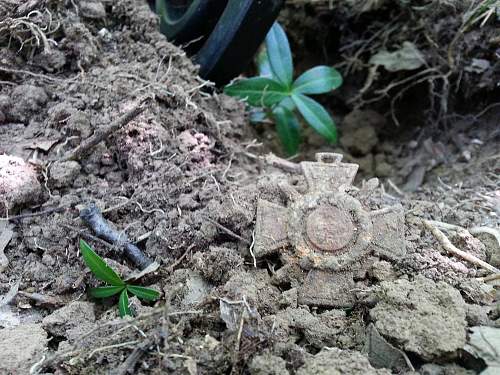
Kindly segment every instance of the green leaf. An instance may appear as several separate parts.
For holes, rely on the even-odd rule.
[[[255,78],[246,79],[236,82],[225,87],[224,91],[227,95],[241,98],[246,100],[249,105],[261,107],[269,107],[279,102],[289,95],[288,89],[281,84],[269,78],[261,77],[253,77]]]
[[[303,73],[293,84],[293,93],[302,94],[322,94],[333,90],[341,86],[342,82],[342,78],[339,72],[334,68],[326,66],[318,66]]]
[[[282,27],[277,22],[276,21],[266,37],[266,47],[270,65],[274,74],[279,80],[283,84],[287,87],[291,86],[293,78],[293,61],[288,39]]]
[[[120,317],[122,317],[122,318],[127,315],[131,316],[132,315],[131,311],[129,307],[129,300],[128,296],[127,289],[125,289],[121,292],[119,300],[119,309]]]
[[[292,94],[292,99],[296,105],[299,111],[306,121],[311,126],[328,141],[332,143],[335,143],[337,139],[337,134],[335,125],[333,120],[323,106],[312,99],[301,94]]]
[[[105,298],[110,297],[119,293],[126,287],[123,286],[103,286],[105,287],[91,288],[90,291],[91,296],[95,298]]]
[[[296,106],[291,97],[286,97],[288,98],[283,99],[279,104],[280,107],[284,107],[291,111],[294,111],[296,108]]]
[[[131,285],[127,285],[127,289],[133,294],[140,298],[141,299],[149,301],[154,301],[158,299],[160,295],[160,293],[152,288],[148,288],[139,286]]]
[[[263,46],[259,51],[258,56],[257,54],[256,60],[259,76],[264,77],[270,78],[274,78],[273,74],[265,46]]]
[[[80,250],[82,254],[84,261],[87,266],[95,276],[97,278],[111,285],[116,286],[121,286],[125,285],[125,284],[115,271],[105,263],[103,259],[95,253],[92,249],[84,240],[80,240]]]
[[[281,106],[277,106],[273,111],[273,115],[276,122],[276,128],[280,139],[283,145],[285,152],[289,155],[295,155],[298,151],[301,139],[300,136],[300,125],[297,119],[293,113],[288,108]]]

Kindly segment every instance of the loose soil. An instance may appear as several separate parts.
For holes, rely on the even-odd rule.
[[[222,374],[475,374],[485,369],[485,362],[464,349],[474,326],[500,327],[499,280],[484,280],[490,271],[448,253],[421,221],[434,220],[454,246],[500,269],[500,109],[490,98],[490,86],[484,87],[484,100],[461,111],[450,109],[447,126],[395,126],[388,103],[354,105],[336,96],[321,99],[335,114],[342,136],[337,147],[324,144],[316,135],[310,134],[298,161],[313,160],[316,152],[337,152],[360,167],[353,189],[372,210],[401,204],[404,209],[405,254],[394,259],[374,256],[361,265],[348,299],[354,303],[346,308],[302,305],[298,296],[300,268],[289,267],[277,254],[253,257],[257,201],[262,199],[285,206],[284,181],[304,193],[306,181],[302,173],[266,161],[265,155],[271,150],[278,153],[268,130],[249,127],[244,105],[219,93],[197,76],[197,71],[183,51],[169,43],[158,31],[158,21],[144,1],[40,1],[0,0],[0,289],[0,374]],[[94,202],[107,220],[160,266],[142,274],[137,282],[162,292],[160,301],[150,304],[131,297],[134,318],[119,319],[115,299],[93,300],[87,290],[100,284],[84,265],[77,244],[82,237],[124,277],[140,271],[125,258],[121,248],[98,239],[80,220],[79,211]],[[99,128],[110,124],[146,97],[151,98],[145,110],[77,160],[61,160]],[[421,103],[411,108],[411,94],[398,107],[405,119],[420,118]],[[345,94],[361,89],[364,82],[346,78]],[[339,39],[327,48],[347,46],[347,40]],[[294,20],[292,5],[284,13],[285,19]],[[318,9],[305,7],[303,21]],[[299,35],[288,26],[294,45]]]

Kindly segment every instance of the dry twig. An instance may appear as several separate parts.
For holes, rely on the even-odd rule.
[[[270,153],[263,158],[266,164],[267,164],[274,167],[282,169],[288,172],[300,174],[302,174],[302,169],[300,165],[296,163],[290,161],[279,157],[273,154],[274,153]]]
[[[431,221],[423,220],[423,225],[430,231],[443,247],[447,251],[475,265],[485,269],[493,273],[500,273],[500,270],[495,267],[468,253],[459,249],[453,245],[450,241]]]
[[[152,97],[147,96],[139,100],[137,104],[113,122],[108,126],[102,127],[96,131],[93,135],[85,140],[77,147],[73,150],[67,153],[60,161],[78,160],[88,152],[92,148],[104,140],[108,138],[111,134],[125,126],[143,112],[152,102]]]
[[[143,342],[136,346],[132,352],[129,356],[112,374],[115,375],[125,375],[128,373],[134,373],[134,368],[137,362],[148,350],[150,346],[154,344],[155,340],[151,336],[150,338],[146,338]]]
[[[229,229],[222,225],[216,221],[208,217],[205,217],[206,220],[213,224],[213,225],[227,233],[229,235],[241,241],[247,243],[245,244],[251,245],[251,241],[248,240],[235,233]]]

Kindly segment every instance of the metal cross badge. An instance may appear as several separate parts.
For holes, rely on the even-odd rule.
[[[373,255],[391,260],[395,260],[405,255],[404,224],[404,213],[401,205],[371,211],[349,193],[359,165],[340,162],[343,155],[330,153],[320,153],[316,156],[317,162],[302,162],[301,166],[308,186],[307,194],[300,194],[290,185],[284,184],[279,186],[285,191],[289,201],[286,207],[260,199],[258,203],[255,235],[254,254],[258,258],[278,252],[285,265],[299,266],[304,275],[304,280],[298,290],[298,303],[303,304],[330,307],[350,307],[355,301],[354,291],[355,287],[354,275],[367,266],[367,259]]]

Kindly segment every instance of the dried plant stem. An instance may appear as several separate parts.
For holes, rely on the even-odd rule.
[[[151,103],[152,97],[147,96],[144,98],[140,99],[137,104],[109,125],[99,129],[91,136],[85,140],[77,147],[62,157],[61,161],[78,160],[88,152],[92,148],[107,138],[113,133],[120,129],[142,113]]]
[[[445,236],[443,232],[433,225],[432,221],[423,220],[423,225],[430,231],[443,247],[447,251],[471,263],[487,270],[493,273],[500,273],[500,270],[495,267],[468,253],[459,249],[452,244],[449,239]]]

